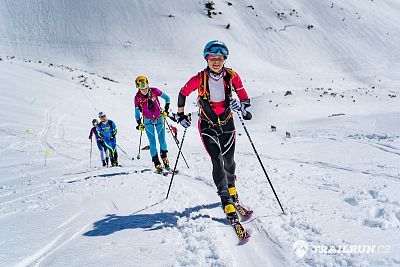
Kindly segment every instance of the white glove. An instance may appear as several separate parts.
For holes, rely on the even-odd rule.
[[[242,107],[241,102],[236,99],[231,99],[230,104],[230,106],[231,110],[236,111],[241,111]]]

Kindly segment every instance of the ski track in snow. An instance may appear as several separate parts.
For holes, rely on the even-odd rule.
[[[24,196],[13,199],[12,200],[0,203],[0,205],[4,205],[9,204],[22,200],[44,193],[53,189],[52,187],[45,189],[38,192],[37,192],[31,194],[25,195]]]
[[[53,128],[53,117],[52,113],[54,113],[55,109],[60,107],[60,105],[68,103],[77,98],[77,96],[72,96],[67,99],[62,101],[57,102],[47,110],[45,112],[45,122],[42,130],[39,134],[43,146],[45,150],[48,150],[55,153],[74,161],[80,161],[80,159],[71,156],[61,152],[59,148],[55,148],[55,146],[51,145],[49,141],[48,141],[51,130],[54,130],[54,137],[60,142],[61,140],[61,145],[65,147],[64,133],[63,126],[65,119],[65,114],[59,117],[55,126]]]
[[[51,254],[55,252],[59,249],[64,246],[83,233],[91,224],[91,222],[88,223],[88,224],[84,226],[74,233],[71,234],[71,236],[56,246],[52,249],[48,251],[47,252],[46,254],[35,260],[36,261],[37,261],[35,265],[33,266],[40,266],[43,261],[46,260],[47,257],[51,256]]]
[[[327,162],[317,161],[307,161],[291,158],[279,158],[268,156],[261,154],[260,153],[260,157],[268,160],[279,161],[288,161],[297,163],[302,164],[304,164],[319,168],[324,169],[338,170],[347,172],[363,174],[372,176],[377,177],[383,177],[395,180],[400,180],[400,176],[398,175],[394,175],[382,173],[381,172],[377,173],[368,170],[358,169],[350,167]],[[254,156],[252,155],[254,154],[250,153],[237,152],[237,153],[242,154],[246,156]],[[369,144],[372,146],[385,151],[386,152],[392,153],[392,152],[384,150],[379,147]],[[398,153],[394,153],[392,154],[396,154]]]
[[[28,257],[21,261],[15,264],[16,267],[22,267],[27,266],[33,263],[44,255],[46,254],[54,247],[58,240],[60,240],[64,235],[67,231],[69,229],[65,229],[64,231],[55,238],[49,243],[45,246]]]
[[[378,149],[385,152],[393,154],[398,155],[400,156],[400,149],[389,145],[376,143],[369,143],[369,145]]]
[[[65,228],[69,224],[73,221],[79,216],[81,212],[79,212],[76,214],[59,226],[58,225],[57,229],[66,228],[46,245],[31,255],[23,260],[19,262],[15,265],[20,267],[24,266],[28,266],[34,264],[36,264],[32,266],[40,266],[42,262],[52,255],[55,252],[79,236],[90,226],[92,222],[90,222],[85,225],[77,230],[71,232],[71,228],[69,227]],[[68,232],[68,238],[62,238],[67,235]]]
[[[59,229],[73,221],[73,220],[79,216],[82,212],[80,211],[78,212],[70,218],[57,227],[57,229]]]

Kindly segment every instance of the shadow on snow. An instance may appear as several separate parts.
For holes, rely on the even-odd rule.
[[[68,181],[66,182],[69,183],[73,183],[84,180],[87,180],[91,178],[102,177],[110,177],[117,176],[128,175],[131,173],[123,171],[125,172],[110,173],[102,174],[93,175],[89,176],[79,179]]]
[[[192,217],[189,215],[193,212],[197,212],[204,209],[211,209],[221,207],[221,203],[217,202],[212,204],[200,205],[193,207],[187,208],[181,212],[176,211],[174,212],[162,212],[151,214],[136,214],[148,208],[142,209],[130,215],[124,216],[113,214],[107,214],[105,218],[94,223],[93,229],[83,234],[85,236],[106,236],[122,230],[131,229],[136,229],[140,228],[149,231],[157,230],[169,227],[177,227],[178,218],[186,218],[194,220],[201,218],[206,218],[228,225],[230,224],[223,218],[215,218],[208,215],[199,214]],[[154,206],[164,201],[161,201],[150,206],[150,207]]]

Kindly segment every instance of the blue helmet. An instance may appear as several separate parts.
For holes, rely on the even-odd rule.
[[[207,59],[207,56],[210,55],[224,56],[224,57],[226,60],[229,54],[229,51],[226,45],[222,42],[217,40],[214,40],[207,43],[204,49],[203,55],[204,59]]]

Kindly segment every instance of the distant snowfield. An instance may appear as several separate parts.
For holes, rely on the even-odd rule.
[[[395,1],[320,1],[296,1],[295,6],[288,1],[232,1],[231,7],[224,1],[214,1],[217,15],[209,19],[202,3],[147,1],[132,3],[120,0],[113,3],[85,1],[78,6],[70,2],[0,1],[0,112],[3,116],[0,125],[0,266],[400,266],[400,169],[399,40],[399,4]],[[237,117],[237,187],[242,202],[255,210],[252,219],[244,224],[251,231],[252,239],[240,247],[232,230],[226,223],[212,179],[209,159],[201,144],[196,126],[188,129],[183,151],[190,169],[180,160],[169,199],[164,200],[170,179],[144,171],[152,166],[148,152],[141,151],[142,160],[130,160],[138,154],[139,137],[133,113],[133,79],[140,74],[149,75],[151,84],[170,94],[175,111],[177,92],[189,77],[204,67],[201,55],[203,44],[214,37],[229,43],[231,56],[226,64],[239,72],[252,99],[253,121],[245,122],[286,212],[282,214]],[[91,121],[99,111],[105,111],[118,127],[117,143],[128,155],[119,151],[121,168],[101,169],[97,149],[94,143],[91,166],[89,170],[90,143],[88,139]],[[316,253],[312,246],[352,246],[378,246],[381,253]],[[300,239],[310,245],[307,253],[300,258],[292,247]],[[171,137],[167,136],[171,161],[175,161],[177,149]],[[196,112],[194,95],[188,102],[187,111]],[[276,133],[270,130],[271,125],[278,127]],[[228,31],[224,28],[228,22],[232,25]],[[178,127],[180,138],[184,130]]]

